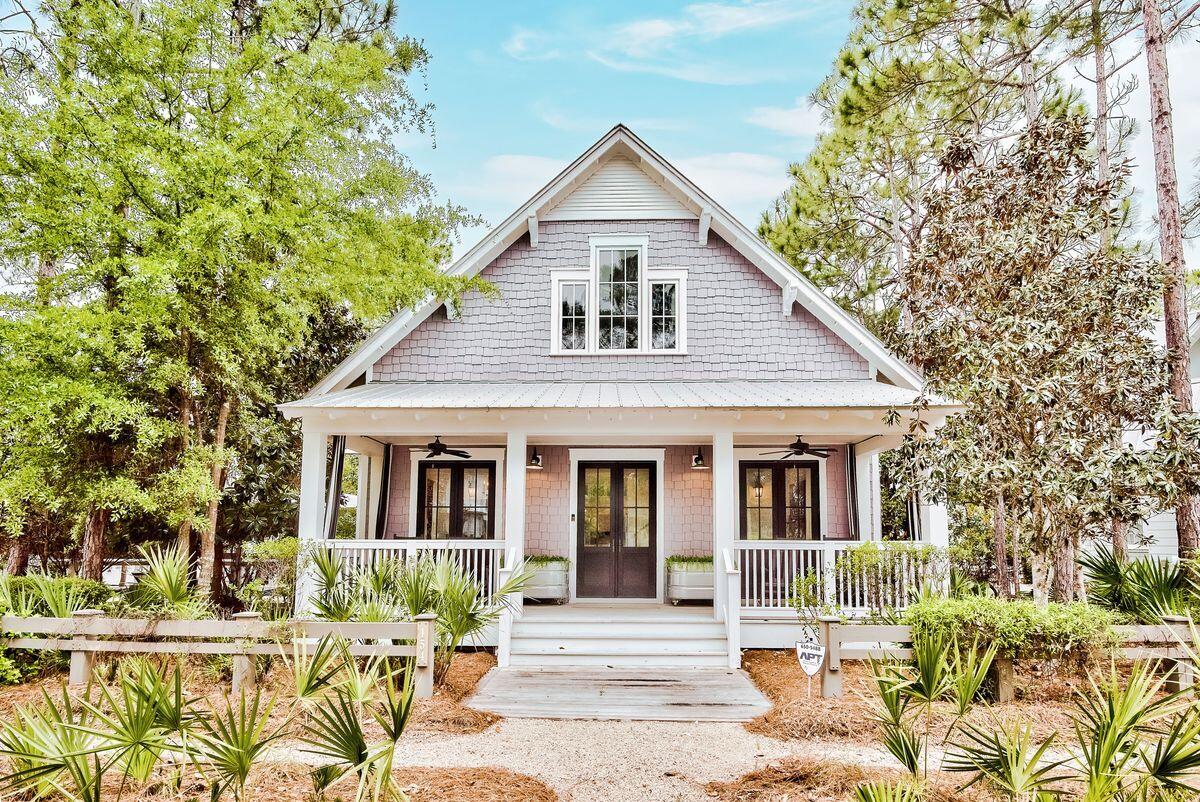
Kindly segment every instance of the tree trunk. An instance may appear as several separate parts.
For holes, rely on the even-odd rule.
[[[1020,556],[1019,544],[1020,536],[1019,528],[1012,532],[1012,561],[1011,574],[1014,598],[1020,596],[1023,577],[1022,562]]]
[[[27,568],[30,554],[29,549],[29,543],[26,535],[22,534],[13,538],[9,548],[5,571],[10,577],[24,574]]]
[[[208,521],[206,528],[200,532],[200,554],[197,581],[199,591],[206,595],[210,594],[214,583],[216,554],[215,544],[217,521],[220,502],[220,490],[223,483],[225,468],[223,458],[219,457],[213,461],[211,469],[211,480],[216,493],[207,506]],[[225,399],[220,408],[212,444],[219,454],[224,445],[228,420],[231,409],[231,402]]]
[[[1074,542],[1071,536],[1060,535],[1054,539],[1053,560],[1053,574],[1051,580],[1049,597],[1050,601],[1065,603],[1074,600],[1076,591],[1075,572],[1075,557]]]
[[[1032,584],[1034,603],[1043,608],[1050,599],[1050,573],[1051,567],[1047,556],[1034,550],[1031,556]]]
[[[1126,561],[1128,557],[1128,525],[1124,520],[1113,519],[1111,529],[1111,541],[1112,551],[1115,558],[1122,562]]]
[[[1164,288],[1165,335],[1168,361],[1170,391],[1177,413],[1192,413],[1192,404],[1189,368],[1188,320],[1181,213],[1173,140],[1173,127],[1165,40],[1158,0],[1143,0],[1144,37],[1148,76],[1150,111],[1150,125],[1153,147],[1161,257],[1169,273]],[[1176,510],[1179,556],[1186,559],[1195,556],[1200,545],[1200,510],[1196,496],[1184,495],[1179,501]]]
[[[82,559],[78,575],[84,578],[98,581],[102,579],[107,534],[111,514],[109,508],[90,506],[84,524],[82,547]]]
[[[191,399],[189,394],[185,392],[182,397],[179,413],[181,429],[180,453],[182,458],[186,459],[187,453],[190,448],[191,412]],[[189,509],[189,517],[180,523],[177,535],[177,547],[180,554],[185,557],[189,556],[191,552],[191,536],[192,524]],[[186,331],[183,336],[186,344],[187,340]]]
[[[996,572],[995,581],[997,594],[1000,598],[1009,599],[1013,597],[1012,586],[1009,579],[1007,567],[1008,551],[1006,529],[1006,510],[1004,493],[1001,491],[997,493],[993,515],[994,543],[994,557],[996,564]]]

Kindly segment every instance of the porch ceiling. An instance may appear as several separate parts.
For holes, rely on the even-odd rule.
[[[554,382],[506,383],[478,382],[379,382],[279,405],[284,414],[295,415],[307,410],[402,409],[814,409],[831,408],[856,409],[884,409],[909,406],[919,395],[918,391],[874,381],[693,381],[671,382]],[[930,405],[948,410],[958,407],[951,401],[934,397]]]

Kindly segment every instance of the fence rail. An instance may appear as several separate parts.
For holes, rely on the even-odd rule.
[[[354,656],[409,657],[415,661],[415,693],[422,697],[432,696],[435,634],[433,614],[420,615],[411,621],[378,623],[341,623],[301,620],[277,622],[263,620],[258,613],[240,613],[231,620],[164,620],[107,618],[98,610],[78,610],[69,618],[0,616],[0,631],[16,634],[3,640],[5,648],[67,651],[71,653],[69,683],[79,687],[89,680],[97,653],[222,654],[234,656],[233,691],[235,695],[255,685],[254,656],[288,654],[293,643],[335,634],[350,640],[349,651]],[[148,640],[174,637],[179,640]]]
[[[737,564],[741,574],[741,599],[743,611],[772,611],[791,610],[798,591],[803,590],[822,606],[839,608],[852,615],[873,609],[903,609],[924,581],[932,575],[930,558],[912,550],[907,543],[894,548],[880,542],[881,559],[866,567],[852,567],[844,557],[852,549],[863,546],[861,541],[743,541],[736,542]]]
[[[346,539],[318,541],[317,545],[331,550],[343,559],[345,571],[365,571],[385,559],[410,562],[427,555],[437,557],[448,555],[470,576],[480,583],[484,596],[491,596],[497,587],[501,560],[505,550],[505,540],[460,539],[440,540],[408,539],[378,540],[356,540]]]
[[[902,660],[912,658],[912,629],[906,625],[878,625],[846,623],[835,617],[821,617],[820,622],[820,640],[827,649],[822,674],[822,697],[840,697],[842,693],[841,663],[845,660]],[[1182,645],[1191,642],[1191,626],[1184,620],[1173,620],[1161,625],[1114,627],[1118,643],[1115,653],[1126,659],[1155,659],[1174,663],[1171,681],[1174,688],[1192,687],[1196,670],[1191,653]],[[1013,668],[1011,659],[999,656],[993,663],[997,686],[997,696],[1000,701],[1011,701],[1014,695]]]

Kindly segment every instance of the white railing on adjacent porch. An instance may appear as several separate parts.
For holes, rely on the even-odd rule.
[[[837,608],[852,613],[881,608],[899,609],[908,605],[925,579],[931,576],[931,562],[929,557],[902,544],[892,547],[882,542],[878,544],[881,549],[893,549],[889,557],[865,568],[851,570],[842,558],[848,550],[863,545],[857,541],[743,541],[736,542],[737,565],[741,575],[741,599],[743,611],[775,611],[792,610],[797,587],[801,583],[823,606]]]
[[[490,596],[496,587],[506,542],[501,540],[461,539],[439,540],[409,539],[377,540],[345,540],[324,540],[321,545],[330,548],[343,559],[343,570],[349,572],[365,570],[386,558],[406,562],[414,561],[425,555],[433,556],[450,555],[465,572],[480,582],[483,595]]]

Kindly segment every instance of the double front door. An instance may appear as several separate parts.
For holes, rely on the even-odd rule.
[[[654,598],[656,594],[656,465],[652,462],[581,462],[578,467],[577,564],[577,598]]]

